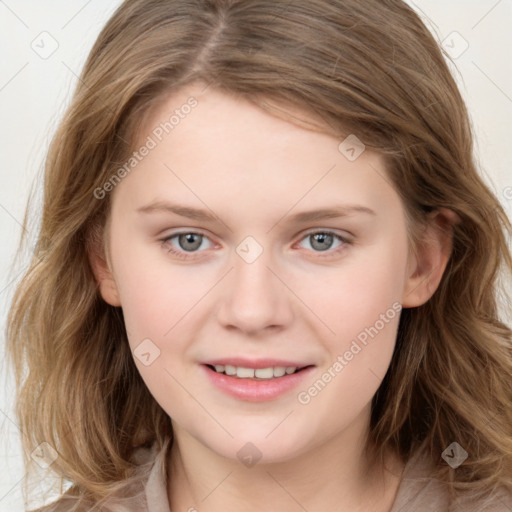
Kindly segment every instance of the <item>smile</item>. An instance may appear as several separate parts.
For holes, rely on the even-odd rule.
[[[241,366],[213,364],[201,364],[200,366],[205,373],[209,383],[224,394],[236,399],[248,402],[262,402],[276,400],[290,394],[296,387],[304,385],[304,380],[310,376],[316,367],[312,365],[304,366],[271,366],[260,368],[250,368],[246,366]]]
[[[235,376],[242,379],[260,379],[265,380],[282,377],[286,375],[294,374],[298,371],[298,367],[285,367],[281,366],[262,368],[257,369],[244,367],[237,367],[230,365],[209,365],[209,367],[213,369],[218,373],[224,374],[230,376]]]

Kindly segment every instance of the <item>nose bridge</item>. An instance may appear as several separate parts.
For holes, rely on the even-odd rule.
[[[288,311],[286,289],[270,269],[275,266],[270,248],[266,248],[253,237],[246,237],[236,248],[233,257],[233,271],[228,279],[219,312],[219,320],[225,325],[233,325],[245,331],[257,331],[268,326],[283,325],[288,319]]]

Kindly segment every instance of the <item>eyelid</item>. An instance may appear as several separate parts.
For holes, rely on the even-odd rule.
[[[315,258],[324,258],[335,257],[341,252],[345,250],[348,245],[353,245],[353,235],[349,236],[342,234],[333,229],[316,229],[316,228],[305,232],[301,234],[299,239],[294,246],[299,244],[309,236],[316,234],[324,234],[331,235],[336,238],[341,242],[341,245],[333,249],[329,249],[325,251],[317,251],[307,250],[308,253],[313,253],[315,256]]]
[[[311,234],[322,233],[327,233],[335,235],[348,240],[352,239],[355,236],[350,232],[345,230],[341,231],[335,228],[331,228],[327,227],[328,228],[312,228],[300,233],[296,236],[300,236],[304,237]]]
[[[298,234],[293,238],[300,237],[294,245],[301,243],[307,236],[314,234],[329,234],[343,242],[341,246],[335,249],[326,251],[324,256],[321,251],[307,251],[317,255],[316,257],[329,257],[337,254],[348,245],[353,245],[352,234],[347,232],[348,236],[338,233],[337,230],[330,228],[312,228],[304,232]],[[174,254],[184,259],[191,259],[206,251],[196,251],[188,253],[184,251],[177,249],[170,245],[169,240],[180,235],[189,234],[193,234],[202,236],[212,242],[214,246],[217,245],[206,232],[192,227],[191,229],[183,229],[169,234],[159,240],[164,248],[169,252]]]
[[[211,235],[207,233],[207,232],[197,228],[184,229],[176,228],[179,230],[169,233],[167,233],[158,240],[164,243],[170,239],[180,235],[190,234],[199,235],[204,237],[211,241],[213,245],[218,245],[213,239]]]
[[[192,229],[182,229],[178,231],[170,233],[159,239],[160,242],[164,245],[169,243],[169,240],[178,236],[183,235],[189,234],[198,235],[209,240],[214,246],[219,244],[212,240],[211,236],[199,229],[194,228]],[[195,253],[187,253],[190,254],[197,254]],[[185,252],[184,250],[179,252]],[[203,250],[198,252],[204,252]]]
[[[175,248],[170,242],[171,239],[184,234],[193,234],[203,236],[204,238],[211,239],[203,233],[199,231],[193,230],[183,230],[168,235],[158,240],[163,250],[172,255],[176,258],[186,261],[192,260],[197,258],[196,254],[201,256],[202,251],[189,253]]]

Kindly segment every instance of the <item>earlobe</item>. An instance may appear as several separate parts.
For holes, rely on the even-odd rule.
[[[103,246],[103,235],[99,229],[91,230],[87,245],[89,261],[103,300],[113,306],[120,307],[121,303],[118,290],[116,283]],[[104,233],[106,237],[106,227]]]
[[[406,282],[404,289],[402,304],[404,308],[417,307],[427,302],[438,288],[452,252],[453,227],[461,221],[459,217],[454,211],[442,208],[430,213],[422,238],[416,251],[409,254]]]

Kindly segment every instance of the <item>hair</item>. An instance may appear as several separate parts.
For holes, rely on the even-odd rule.
[[[103,301],[88,258],[92,246],[104,242],[103,231],[110,209],[110,194],[100,201],[94,193],[128,157],[141,136],[140,126],[167,96],[191,83],[204,83],[216,90],[242,98],[276,116],[291,120],[293,109],[321,122],[325,131],[341,139],[354,133],[365,145],[385,158],[387,176],[403,202],[411,248],[417,252],[428,214],[444,207],[456,213],[460,221],[453,226],[453,250],[438,288],[426,304],[401,311],[395,350],[387,373],[373,399],[368,446],[377,461],[390,448],[407,462],[423,441],[435,466],[435,477],[447,483],[452,496],[460,492],[473,496],[489,495],[501,486],[512,488],[512,332],[498,307],[511,302],[501,278],[512,275],[512,257],[506,243],[512,227],[500,202],[479,175],[473,151],[473,134],[468,112],[447,62],[449,58],[419,16],[402,0],[297,0],[289,3],[270,0],[127,0],[118,8],[99,35],[89,55],[70,104],[52,140],[45,164],[43,208],[36,250],[14,294],[7,322],[7,348],[16,376],[16,404],[27,468],[31,471],[29,452],[45,441],[59,454],[50,469],[72,485],[68,493],[80,504],[95,504],[147,475],[148,466],[133,462],[136,447],[165,447],[172,443],[171,420],[147,389],[132,359],[121,310]],[[456,471],[439,461],[442,451],[456,440],[470,456]]]

